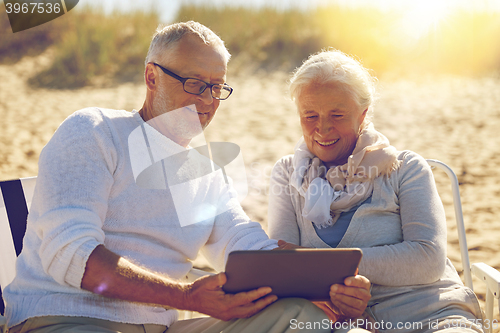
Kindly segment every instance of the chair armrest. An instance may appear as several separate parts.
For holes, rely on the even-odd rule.
[[[485,299],[486,307],[485,312],[486,316],[485,321],[485,326],[486,332],[492,332],[492,329],[498,327],[498,323],[493,318],[493,310],[494,304],[493,300],[494,298],[498,300],[499,312],[500,314],[500,272],[492,267],[484,263],[477,263],[470,266],[473,275],[477,277],[485,283],[487,288],[486,293],[486,301]]]
[[[477,277],[486,283],[487,289],[491,291],[495,299],[500,299],[500,272],[492,267],[484,263],[475,263],[477,264],[472,264],[471,269],[472,273]]]

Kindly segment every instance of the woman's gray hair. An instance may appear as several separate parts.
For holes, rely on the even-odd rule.
[[[187,33],[198,36],[206,45],[212,45],[220,50],[225,59],[226,63],[228,62],[231,56],[220,37],[207,27],[197,22],[191,21],[186,22],[182,22],[169,25],[166,26],[162,25],[159,26],[154,34],[146,57],[145,64],[146,65],[150,62],[159,61],[164,55],[170,49]]]
[[[368,108],[368,112],[364,122],[366,124],[371,121],[373,105],[376,98],[375,86],[377,79],[370,74],[358,61],[338,50],[331,49],[322,51],[309,57],[300,67],[295,70],[290,81],[289,89],[292,100],[296,102],[304,88],[312,83],[325,84],[337,82],[343,84],[352,95],[355,100],[364,110]]]

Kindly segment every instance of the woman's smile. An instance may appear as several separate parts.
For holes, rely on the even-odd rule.
[[[316,144],[317,143],[321,146],[326,147],[331,146],[333,145],[339,141],[339,139],[334,139],[336,140],[328,141],[329,142],[320,141],[316,140]]]

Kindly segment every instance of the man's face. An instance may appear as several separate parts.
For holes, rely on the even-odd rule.
[[[185,107],[185,110],[193,110],[180,113],[172,114],[167,124],[162,124],[165,134],[182,145],[181,141],[189,140],[200,133],[200,123],[203,130],[208,125],[214,116],[220,102],[212,97],[209,87],[200,95],[190,94],[184,91],[182,82],[166,74],[155,65],[159,80],[158,88],[154,93],[152,107],[152,116],[157,117],[165,113]],[[179,76],[186,78],[196,78],[211,84],[224,83],[226,78],[226,61],[220,51],[212,46],[206,45],[198,38],[190,35],[185,35],[158,63]]]

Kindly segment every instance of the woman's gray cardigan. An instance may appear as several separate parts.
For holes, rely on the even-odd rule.
[[[359,273],[372,281],[372,296],[367,311],[379,322],[383,321],[395,328],[402,323],[420,323],[424,329],[453,315],[458,315],[473,320],[482,316],[476,297],[469,288],[464,287],[458,274],[451,263],[446,257],[446,220],[444,210],[437,192],[432,172],[425,159],[412,151],[403,151],[397,156],[402,165],[389,176],[380,176],[375,179],[371,202],[364,204],[357,209],[344,236],[337,248],[346,248],[357,247],[363,249],[363,257],[359,267]],[[288,183],[293,170],[292,155],[284,157],[275,164],[271,177],[268,223],[270,237],[283,240],[306,247],[321,248],[330,248],[316,233],[312,223],[304,218],[301,213],[305,201],[296,190]]]

